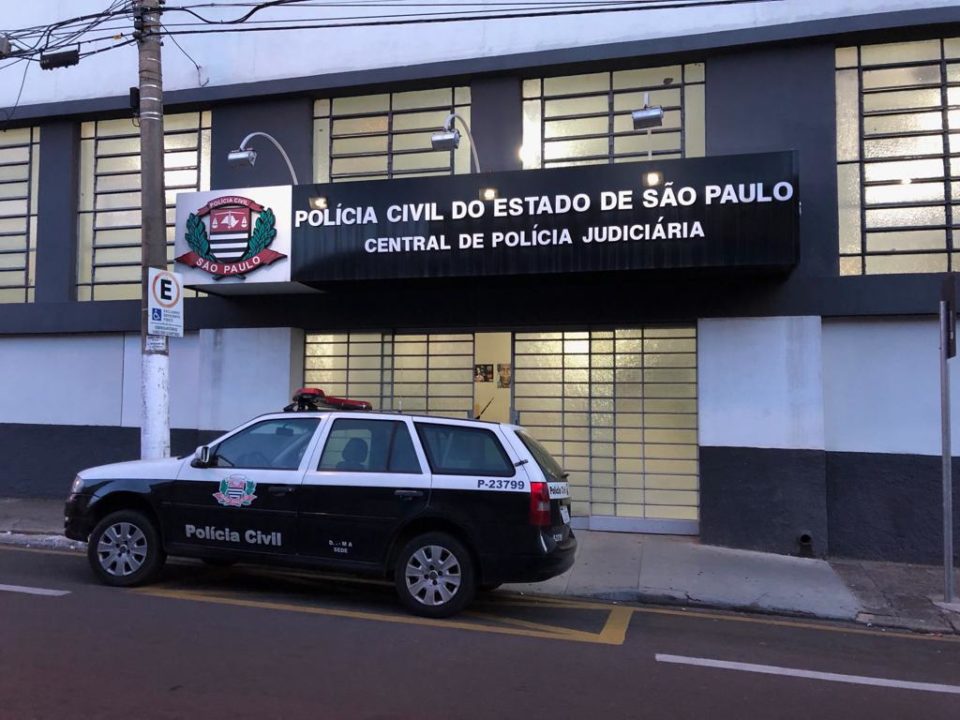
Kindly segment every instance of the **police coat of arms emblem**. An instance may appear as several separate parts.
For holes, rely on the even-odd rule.
[[[269,248],[277,233],[275,226],[276,220],[273,211],[247,198],[239,196],[224,196],[210,201],[195,213],[190,213],[187,220],[185,237],[190,251],[176,258],[176,262],[199,268],[211,274],[217,280],[230,276],[242,276],[287,256]]]
[[[234,475],[220,479],[219,491],[212,496],[224,507],[247,507],[258,497],[254,494],[256,487],[256,482],[241,475]]]

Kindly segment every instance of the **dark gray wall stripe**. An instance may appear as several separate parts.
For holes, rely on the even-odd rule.
[[[478,79],[471,83],[471,130],[476,141],[481,168],[485,172],[521,170],[522,166],[519,155],[519,150],[523,142],[522,80],[518,77]]]
[[[757,550],[796,554],[798,549],[797,537],[804,532],[811,533],[816,554],[874,560],[937,564],[942,562],[942,501],[939,457],[932,456],[732,447],[700,447],[701,539],[705,543]],[[960,537],[960,493],[954,493],[955,536]],[[954,457],[954,474],[960,473],[960,457]],[[960,562],[960,547],[955,559]]]
[[[278,140],[289,156],[301,184],[307,184],[313,181],[313,102],[308,97],[276,100],[265,100],[254,103],[217,106],[212,113],[211,188],[232,188],[274,185],[288,185],[292,183],[287,166],[279,152],[267,139],[260,137],[253,139],[250,144],[258,154],[255,167],[232,167],[227,162],[227,153],[237,148],[247,134],[254,131],[266,132]]]
[[[925,33],[952,34],[960,22],[960,8],[932,8],[854,16],[729,31],[578,47],[366,70],[173,91],[165,93],[165,105],[176,111],[192,109],[196,106],[243,99],[302,94],[328,94],[341,91],[362,92],[400,83],[423,86],[441,81],[468,81],[478,75],[528,72],[534,75],[546,73],[585,72],[593,65],[632,64],[639,58],[652,62],[661,57],[669,57],[671,62],[683,61],[708,52],[757,44],[791,42],[816,37],[835,38],[841,42],[906,40]],[[128,97],[122,96],[63,102],[43,103],[18,108],[14,124],[29,124],[41,118],[71,115],[80,116],[109,113],[129,114]]]
[[[711,544],[788,554],[799,554],[802,534],[811,536],[813,553],[821,557],[830,551],[827,516],[826,459],[824,451],[745,448],[700,447],[700,498],[701,508],[700,531],[702,541]]]
[[[798,158],[802,214],[800,228],[800,262],[791,275],[791,283],[805,276],[832,276],[838,273],[835,89],[835,47],[825,44],[790,48],[767,48],[711,58],[707,64],[706,101],[706,148],[708,156],[793,149]]]
[[[4,454],[4,468],[0,481],[0,497],[33,497],[66,498],[71,482],[80,470],[98,465],[138,459],[140,451],[140,428],[105,426],[77,426],[10,424],[0,424],[0,447],[17,449]],[[173,456],[191,454],[198,445],[218,437],[222,432],[175,429],[171,431],[171,445]]]
[[[864,559],[941,564],[943,559],[941,458],[933,456],[832,452],[827,454],[828,517],[831,554]],[[954,491],[954,537],[960,537],[960,492]],[[960,458],[954,457],[954,478],[960,470]],[[960,548],[956,546],[955,563],[960,561]]]
[[[80,131],[77,123],[65,121],[46,123],[41,126],[37,239],[35,298],[37,303],[62,303],[74,300],[76,296],[77,230]]]
[[[816,315],[828,317],[869,317],[931,315],[939,305],[941,275],[898,275],[807,279],[786,284],[782,278],[738,275],[690,276],[639,272],[572,278],[561,276],[494,278],[464,282],[433,281],[354,284],[332,288],[326,294],[214,297],[185,300],[185,321],[187,330],[254,327],[297,327],[312,330],[491,328],[577,327],[602,323],[616,325],[695,320],[699,318]],[[93,303],[9,304],[0,313],[0,336],[11,335],[140,331],[138,301],[106,301]]]

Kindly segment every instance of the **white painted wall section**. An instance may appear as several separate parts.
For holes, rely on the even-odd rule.
[[[956,7],[956,0],[780,0],[732,5],[535,18],[375,27],[181,35],[177,39],[202,68],[200,72],[172,43],[164,43],[164,85],[167,90],[224,85],[556,49],[656,38],[667,38],[911,9]],[[77,66],[46,72],[29,63],[20,105],[123,95],[137,82],[136,47],[130,46],[83,58]],[[4,2],[3,28],[13,30],[103,11],[108,0],[32,0],[28,2]],[[423,7],[410,0],[411,7],[386,8],[355,3],[340,7],[293,4],[257,12],[254,20],[307,22],[340,17],[375,17],[417,12],[443,13],[443,9]],[[0,69],[0,108],[14,105],[25,65],[21,63]],[[132,23],[128,16],[113,20],[90,36],[106,38],[101,44],[83,47],[84,52],[116,42],[110,37],[117,32],[128,38]],[[237,18],[250,9],[246,7],[207,7],[207,2],[195,9],[206,17],[217,20]],[[170,29],[196,19],[171,9],[164,13],[163,21]],[[454,11],[477,13],[482,2],[465,3]],[[489,0],[491,12],[504,10],[502,4]],[[214,29],[209,24],[198,29]]]
[[[937,319],[824,320],[823,327],[824,388],[826,449],[835,451],[940,455],[939,331]],[[953,413],[952,442],[955,454],[960,446],[960,359],[950,359],[951,399]]]
[[[698,322],[698,380],[700,445],[709,446],[806,449],[822,449],[824,445],[823,394],[821,355],[821,321],[819,317],[775,317],[762,318],[706,319]]]
[[[0,337],[0,423],[88,425],[119,425],[121,418],[121,392],[124,364],[122,334],[97,335],[31,336]]]
[[[170,338],[169,384],[170,396],[170,428],[195,428],[198,416],[198,389],[200,381],[199,360],[199,333],[185,333],[184,338]],[[125,427],[139,427],[141,410],[140,385],[141,342],[139,333],[131,333],[124,336],[123,412],[121,425]]]
[[[259,414],[278,411],[289,402],[293,392],[302,383],[303,375],[304,333],[300,330],[289,328],[202,330],[199,341],[199,376],[197,382],[197,424],[189,426],[201,429],[227,430]]]
[[[0,423],[122,426],[140,427],[140,334],[124,334],[0,337]],[[258,414],[280,410],[303,380],[304,332],[294,328],[204,330],[170,340],[170,427],[228,430]]]

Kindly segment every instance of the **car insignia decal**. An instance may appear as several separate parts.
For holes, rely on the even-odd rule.
[[[230,276],[243,277],[249,273],[287,256],[269,248],[277,234],[275,216],[272,210],[242,196],[224,196],[210,201],[195,213],[190,213],[187,220],[185,238],[190,251],[176,258],[176,262],[192,266],[209,273],[217,280]]]
[[[226,507],[249,507],[257,497],[254,493],[256,486],[256,482],[241,475],[233,475],[221,479],[219,489],[213,496],[220,504]]]

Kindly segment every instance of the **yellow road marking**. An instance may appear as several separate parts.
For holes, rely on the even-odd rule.
[[[436,620],[412,616],[392,615],[369,612],[307,606],[270,601],[248,600],[235,597],[229,597],[177,590],[166,590],[158,588],[144,588],[130,591],[140,595],[228,605],[243,607],[296,612],[309,614],[396,623],[401,624],[455,629],[516,636],[610,645],[622,644],[622,639],[618,642],[614,639],[593,633],[564,629],[560,632],[510,627],[499,627],[469,623],[455,620]],[[489,618],[497,621],[501,618]]]
[[[477,619],[510,625],[536,631],[547,632],[560,635],[577,635],[584,633],[575,629],[523,620],[518,618],[505,617],[469,611],[463,614]]]
[[[622,645],[625,640],[628,627],[633,615],[634,608],[619,606],[612,609],[603,628],[600,633],[600,637],[608,644],[615,645]]]

